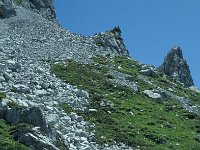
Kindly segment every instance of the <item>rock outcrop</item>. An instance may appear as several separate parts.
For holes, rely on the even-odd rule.
[[[56,15],[53,3],[53,0],[22,0],[21,5],[26,8],[37,13],[41,15],[45,18],[49,20],[54,21],[56,20]]]
[[[5,112],[5,116],[3,117],[6,121],[12,125],[16,125],[22,123],[24,123],[32,125],[36,127],[39,127],[41,131],[47,134],[49,131],[48,126],[41,110],[37,107],[31,107],[33,108],[16,109],[9,109]]]
[[[47,123],[43,113],[41,109],[38,107],[31,107],[29,108],[23,107],[14,102],[9,102],[5,100],[1,100],[0,105],[0,119],[4,119],[7,123],[17,126],[15,128],[11,133],[13,135],[14,139],[18,141],[23,144],[24,144],[32,149],[42,149],[59,150],[51,143],[54,143],[53,139],[55,139],[53,132]]]
[[[123,40],[121,36],[121,31],[120,27],[115,27],[115,28],[111,30],[104,33],[103,32],[99,33],[94,36],[95,44],[101,48],[104,53],[108,55],[112,55],[112,52],[116,52],[121,55],[127,55],[128,57],[129,53],[128,50],[127,50]]]
[[[1,19],[8,18],[12,16],[15,16],[16,14],[16,13],[13,7],[12,6],[12,1],[10,0],[0,0],[0,17]]]
[[[147,65],[143,65],[141,68],[140,72],[141,74],[146,76],[155,78],[159,76],[158,75],[155,69],[155,67],[152,67]]]
[[[180,47],[175,47],[171,49],[167,55],[164,60],[164,62],[158,69],[162,71],[165,74],[170,77],[171,77],[184,84],[185,87],[189,87],[194,85],[192,77],[190,73],[190,70],[188,65],[186,61],[183,57],[182,50]]]
[[[13,4],[20,5],[25,8],[37,13],[43,17],[51,21],[57,22],[56,21],[56,15],[53,3],[53,0],[23,0],[19,1],[13,0],[15,1],[9,0],[0,0],[0,18],[2,19],[11,17],[16,15],[16,12],[13,6],[15,5]]]
[[[60,150],[52,144],[51,145],[51,141],[49,141],[48,137],[44,136],[38,131],[37,132],[37,128],[29,129],[31,128],[23,127],[19,127],[14,133],[13,131],[13,136],[16,141],[18,141],[23,144],[29,147],[30,149],[35,150]]]

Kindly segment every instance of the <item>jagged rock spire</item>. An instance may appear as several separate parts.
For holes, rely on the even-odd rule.
[[[190,71],[189,67],[186,61],[183,57],[182,50],[181,48],[176,46],[177,47],[172,48],[167,55],[164,60],[164,62],[158,69],[162,71],[165,74],[170,77],[171,77],[184,84],[184,86],[189,87],[194,85],[192,77]]]

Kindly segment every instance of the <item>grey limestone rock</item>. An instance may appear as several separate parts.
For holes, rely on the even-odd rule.
[[[36,107],[31,107],[33,108],[16,109],[18,108],[7,109],[4,117],[6,121],[7,121],[13,125],[16,125],[20,123],[24,123],[32,125],[36,127],[39,127],[42,132],[47,133],[48,133],[49,129],[43,114],[40,108]]]
[[[148,69],[142,70],[139,72],[143,75],[156,78],[157,76],[158,78],[158,75],[154,69],[150,68]]]
[[[153,99],[161,99],[162,98],[160,94],[157,92],[155,92],[151,90],[147,90],[143,91],[144,94]]]
[[[47,137],[43,135],[39,132],[36,130],[31,129],[26,127],[21,127],[17,129],[13,134],[14,139],[28,146],[30,149],[35,150],[60,150],[52,144],[51,143]]]
[[[168,76],[171,77],[184,84],[185,87],[189,87],[194,85],[192,77],[190,73],[190,70],[188,65],[186,61],[183,57],[182,50],[180,47],[175,47],[171,49],[167,55],[164,60],[164,62],[158,69]]]
[[[22,6],[41,15],[45,18],[49,20],[54,21],[56,20],[56,15],[53,3],[53,0],[22,0]]]
[[[12,1],[10,0],[0,0],[0,17],[1,19],[8,18],[12,16],[15,16],[16,14],[16,13],[13,7],[12,6]]]
[[[100,102],[100,106],[105,108],[109,108],[110,109],[114,107],[114,103],[108,100],[104,99]]]
[[[17,84],[12,86],[12,91],[22,93],[29,93],[30,91],[28,87],[22,84]]]
[[[6,72],[3,72],[3,77],[4,77],[6,81],[12,80],[12,78],[10,74]]]
[[[194,91],[198,93],[200,93],[200,91],[197,87],[193,86],[192,85],[189,89]]]
[[[20,70],[21,66],[20,63],[16,62],[12,60],[8,60],[6,66],[7,64],[7,67],[9,70],[16,71]]]
[[[97,43],[94,43],[105,51],[105,53],[108,52],[116,51],[119,54],[129,56],[129,54],[128,50],[127,50],[125,45],[121,36],[121,31],[120,27],[115,27],[115,28],[111,30],[104,33],[101,32],[101,33],[96,34],[94,38],[95,38],[95,42]],[[110,53],[107,53],[107,55],[110,55]]]
[[[111,72],[110,71],[111,75],[115,78],[114,79],[110,79],[114,84],[118,85],[122,85],[128,87],[134,91],[135,92],[139,91],[138,90],[138,87],[136,83],[132,81],[130,81],[126,78],[128,77],[129,77],[129,76],[123,73],[115,71]]]

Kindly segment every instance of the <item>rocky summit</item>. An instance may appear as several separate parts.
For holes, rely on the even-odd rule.
[[[164,149],[200,149],[200,116],[200,91],[193,84],[188,65],[184,59],[180,48],[173,48],[166,57],[163,65],[158,69],[152,65],[144,64],[131,58],[122,38],[120,27],[116,27],[108,31],[99,33],[92,36],[86,36],[74,33],[61,27],[56,20],[56,15],[52,0],[0,0],[0,120],[0,149],[5,150],[9,149],[24,150],[99,150]]]
[[[192,77],[190,71],[189,67],[186,61],[183,57],[182,51],[180,47],[175,47],[171,49],[167,55],[164,60],[164,62],[159,69],[165,74],[168,76],[173,78],[182,83],[187,87],[193,86],[194,85]]]

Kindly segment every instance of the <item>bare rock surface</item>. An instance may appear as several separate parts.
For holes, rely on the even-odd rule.
[[[180,47],[175,47],[171,49],[167,55],[164,60],[164,62],[159,68],[162,72],[168,76],[173,78],[182,83],[187,87],[193,86],[194,85],[192,77],[190,71],[189,67],[186,61],[183,57],[182,50]]]
[[[53,0],[22,0],[21,5],[26,8],[37,13],[41,15],[45,18],[52,21],[56,21],[56,15],[54,7]]]

